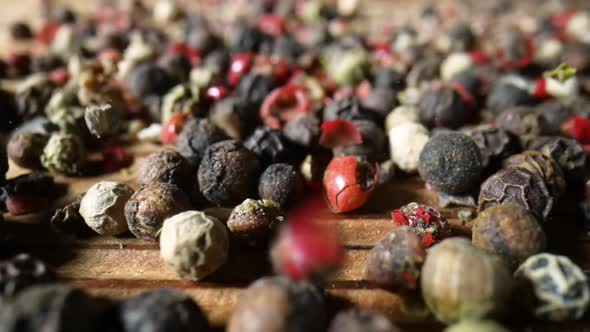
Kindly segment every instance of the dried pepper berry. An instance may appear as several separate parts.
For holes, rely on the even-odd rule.
[[[392,219],[395,225],[400,226],[408,226],[421,238],[423,246],[427,248],[441,241],[450,235],[450,229],[447,220],[434,208],[413,202],[402,207],[392,212]]]

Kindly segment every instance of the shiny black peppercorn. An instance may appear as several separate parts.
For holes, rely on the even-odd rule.
[[[293,203],[300,198],[304,190],[304,179],[298,170],[292,165],[281,163],[270,165],[261,175],[258,185],[258,192],[261,198],[273,201],[283,208]]]

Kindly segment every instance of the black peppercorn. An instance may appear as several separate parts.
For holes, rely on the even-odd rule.
[[[167,183],[154,182],[137,190],[126,203],[124,212],[130,231],[137,237],[142,239],[155,241],[163,224],[165,219],[184,211],[189,208],[189,200],[186,195],[181,189],[174,185]]]
[[[537,151],[526,151],[522,153],[514,155],[504,161],[504,167],[522,167],[527,169],[538,175],[542,178],[553,197],[557,199],[565,193],[566,187],[565,178],[561,168],[554,159]]]
[[[482,161],[482,166],[488,171],[494,172],[501,167],[502,160],[519,151],[520,147],[516,137],[510,133],[498,127],[490,125],[480,125],[475,127],[465,130],[465,134],[472,138],[479,148]]]
[[[511,167],[502,170],[489,177],[481,186],[478,202],[478,211],[481,212],[494,205],[510,203],[521,206],[529,210],[540,220],[546,220],[551,212],[553,206],[554,200],[542,178],[528,169],[520,167]]]
[[[418,170],[422,178],[442,192],[453,194],[460,194],[467,193],[479,184],[480,179],[483,168],[479,148],[471,138],[462,134],[454,132],[442,132],[432,137],[424,147],[420,155]]]
[[[264,241],[270,238],[284,220],[282,213],[278,204],[270,200],[259,200],[247,199],[243,202],[234,208],[227,222],[227,227],[235,238],[245,242],[255,244],[259,241]]]
[[[316,145],[320,136],[320,121],[314,113],[310,112],[296,117],[287,122],[283,129],[283,133],[287,139],[304,148],[308,149]]]
[[[177,82],[184,82],[188,81],[190,72],[192,68],[192,64],[186,56],[180,53],[168,53],[160,58],[158,62],[159,66],[165,71]]]
[[[534,102],[533,96],[529,92],[525,86],[527,84],[522,78],[514,76],[506,76],[497,80],[492,87],[487,97],[487,101],[486,102],[487,108],[496,114],[498,114],[506,109],[511,107],[529,105]]]
[[[374,120],[373,115],[365,110],[363,108],[361,104],[358,99],[354,98],[348,98],[344,99],[338,100],[332,102],[325,107],[323,113],[323,121],[331,121],[337,119],[341,119],[349,121],[356,120]]]
[[[260,106],[265,98],[275,87],[275,83],[271,76],[266,75],[262,75],[254,73],[249,73],[241,79],[238,85],[237,89],[238,95],[242,98],[248,103],[255,105]]]
[[[431,89],[424,93],[418,106],[420,113],[420,121],[426,125],[432,127],[444,127],[454,129],[459,127],[466,123],[469,119],[471,111],[470,107],[464,102],[460,94],[455,91],[451,86],[444,86],[443,87]]]
[[[194,171],[189,162],[179,153],[170,149],[166,149],[149,155],[140,167],[138,173],[138,184],[145,185],[157,182],[173,184],[183,189],[189,194],[192,187],[196,185],[194,177]]]
[[[244,26],[244,23],[238,23],[231,28],[229,39],[229,46],[233,53],[253,52],[257,52],[259,48],[263,43],[265,38],[266,39],[271,37],[267,36],[255,27]]]
[[[395,95],[395,91],[401,91],[405,86],[405,80],[404,75],[394,69],[386,67],[380,67],[377,71],[373,83],[376,88],[385,89],[389,89],[391,93]]]
[[[248,136],[260,122],[259,111],[258,106],[250,104],[244,99],[239,97],[227,97],[219,102],[215,103],[210,112],[209,118],[214,124],[224,131],[227,136],[236,139],[243,139]]]
[[[50,284],[31,287],[21,292],[15,299],[4,306],[0,312],[0,331],[7,332],[37,332],[41,331],[54,332],[69,332],[80,331],[82,326],[85,332],[100,331],[100,320],[104,309],[92,299],[81,291],[65,285]]]
[[[459,23],[452,27],[451,27],[448,34],[451,42],[450,50],[457,52],[466,52],[471,50],[475,47],[476,43],[476,38],[468,23]]]
[[[95,234],[95,232],[87,226],[83,218],[80,214],[80,203],[85,194],[81,194],[72,202],[63,207],[56,210],[50,220],[51,227],[59,232],[80,237],[86,237]]]
[[[383,121],[386,116],[393,108],[397,106],[397,101],[395,91],[388,88],[384,88],[376,87],[371,90],[369,95],[362,100],[362,106],[369,112],[373,113],[377,119]]]
[[[203,54],[207,54],[222,43],[219,37],[216,36],[209,28],[205,20],[201,20],[204,22],[201,24],[188,23],[187,28],[187,33],[186,37],[187,43],[190,47],[200,51]]]
[[[0,105],[2,112],[0,118],[0,130],[9,130],[17,127],[20,123],[19,115],[20,113],[16,103],[15,95],[8,91],[0,88]]]
[[[325,331],[326,326],[326,312],[324,295],[322,291],[314,285],[306,283],[297,283],[282,277],[266,277],[255,282],[244,291],[229,320],[227,328],[227,332],[255,332],[270,331],[313,332]]]
[[[401,330],[396,326],[385,316],[381,314],[374,313],[356,308],[338,313],[331,322],[328,332],[401,332]]]
[[[2,199],[8,211],[13,215],[19,215],[38,211],[48,207],[50,200],[54,198],[56,189],[53,177],[44,173],[33,172],[35,173],[24,174],[8,180],[6,182],[2,188],[3,195]]]
[[[565,175],[567,182],[571,184],[577,183],[583,176],[586,172],[586,153],[583,147],[575,140],[562,137],[552,136],[543,136],[530,143],[530,149],[539,151],[552,158],[558,163]]]
[[[16,88],[15,98],[19,117],[23,119],[28,119],[36,115],[43,114],[48,103],[55,88],[55,85],[50,81],[48,76],[43,74],[37,74],[30,77]]]
[[[23,132],[21,133],[17,133],[12,135],[7,145],[7,155],[14,163],[21,167],[31,169],[41,169],[41,165],[40,156],[49,138],[47,135],[39,133],[27,132]]]
[[[530,142],[537,138],[541,133],[541,124],[540,115],[531,107],[519,106],[521,107],[514,107],[508,108],[498,115],[496,119],[496,125],[501,128],[515,135],[519,140],[522,147],[527,147]]]
[[[406,78],[409,87],[418,87],[422,84],[428,82],[438,79],[440,71],[439,69],[440,65],[442,59],[438,56],[428,56],[423,59],[419,60],[412,68],[408,74]]]
[[[220,141],[227,139],[227,136],[216,126],[207,119],[193,118],[186,123],[178,137],[176,143],[176,150],[191,163],[193,167],[198,167],[204,155],[206,149],[211,145]]]
[[[16,22],[11,25],[10,29],[10,33],[12,38],[17,41],[22,41],[29,40],[33,38],[33,33],[30,26],[25,22]]]
[[[284,162],[289,163],[295,163],[301,159],[295,147],[283,136],[281,131],[264,126],[259,126],[244,142],[244,147],[255,153],[259,158],[263,165],[268,165],[274,163]]]
[[[162,96],[177,83],[174,78],[166,71],[154,63],[147,62],[139,65],[132,70],[127,79],[127,87],[132,95],[139,98],[143,99],[151,95]]]
[[[0,150],[0,184],[4,183],[6,179],[6,174],[9,168],[8,158],[6,153],[1,149]]]
[[[302,46],[291,36],[287,35],[283,35],[275,39],[273,45],[272,56],[281,59],[285,60],[289,63],[295,63],[299,56],[302,54],[303,50]]]
[[[27,254],[20,254],[7,260],[0,262],[0,302],[14,296],[20,291],[33,285],[52,282],[56,280],[56,275],[45,263],[38,259]]]
[[[209,331],[209,324],[203,311],[192,298],[178,290],[172,289],[156,289],[142,294],[125,302],[120,306],[119,313],[119,317],[125,332],[169,331],[186,332]]]
[[[541,133],[544,135],[561,135],[561,125],[567,120],[574,116],[574,113],[571,108],[566,106],[562,103],[554,100],[555,101],[548,101],[540,104],[536,107],[536,111],[539,115],[540,119]]]
[[[258,192],[261,198],[270,200],[276,203],[283,208],[288,206],[296,201],[303,194],[304,186],[304,180],[301,174],[294,166],[288,164],[281,163],[270,165],[261,175],[258,186]]]
[[[205,198],[212,203],[222,206],[231,206],[241,202],[248,197],[252,197],[255,192],[260,170],[260,166],[256,154],[245,148],[239,142],[232,140],[227,140],[213,144],[206,150],[198,170],[198,179],[201,191]]]
[[[334,156],[343,156],[352,155],[365,158],[371,161],[380,161],[386,159],[387,155],[384,150],[386,142],[386,137],[383,129],[374,122],[366,120],[354,120],[352,122],[361,134],[362,140],[362,144],[354,144],[342,146],[339,146],[333,149]]]

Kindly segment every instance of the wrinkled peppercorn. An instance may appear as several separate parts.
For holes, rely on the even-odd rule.
[[[542,178],[535,173],[525,168],[519,167],[511,167],[502,170],[489,177],[481,186],[478,202],[478,211],[481,212],[494,205],[512,203],[524,207],[533,213],[539,220],[544,221],[548,218],[553,206],[554,200]]]
[[[56,280],[56,275],[44,262],[28,254],[19,254],[7,260],[0,262],[0,303],[14,296],[24,289],[34,285],[52,282]]]
[[[99,105],[92,105],[87,107],[84,113],[84,117],[86,125],[91,133],[98,138],[105,136],[113,136],[117,134],[122,124],[124,114],[120,110],[115,108],[110,104],[103,104]]]
[[[341,119],[349,121],[356,120],[374,120],[372,114],[363,109],[361,104],[358,99],[354,98],[345,98],[347,99],[336,100],[330,103],[324,108],[323,115],[323,119],[325,122],[334,120]]]
[[[90,187],[80,202],[80,208],[79,212],[88,226],[101,235],[117,235],[126,232],[128,229],[124,213],[124,208],[126,203],[133,194],[133,190],[125,184],[109,181],[102,181]]]
[[[531,107],[519,106],[521,107],[512,107],[507,109],[500,113],[496,120],[496,125],[516,136],[519,140],[522,147],[526,147],[541,134],[541,124],[540,115]]]
[[[460,194],[467,193],[479,184],[480,179],[483,168],[479,148],[471,138],[462,134],[454,132],[443,132],[433,136],[424,147],[420,155],[420,160],[418,169],[422,179],[436,187],[440,191],[451,194]]]
[[[178,137],[176,143],[176,148],[178,152],[188,160],[194,167],[198,167],[204,155],[206,149],[211,145],[220,141],[227,139],[227,136],[215,125],[206,119],[194,118],[186,123]]]
[[[122,324],[124,331],[129,332],[162,331],[176,331],[180,332],[199,331],[209,331],[209,325],[203,311],[194,300],[187,295],[178,290],[172,289],[156,289],[142,294],[125,302],[120,306],[119,313],[119,318]]]
[[[12,215],[19,215],[33,212],[37,212],[48,207],[50,200],[54,198],[56,189],[54,180],[52,176],[42,173],[35,172],[33,173],[21,175],[6,181],[2,188],[3,197],[2,198],[6,208]]]
[[[62,208],[56,210],[50,220],[51,227],[57,231],[63,233],[81,237],[85,237],[95,233],[86,224],[83,217],[79,214],[80,204],[84,194],[81,194],[72,202]]]
[[[362,138],[362,144],[354,144],[339,146],[333,149],[334,156],[345,156],[352,155],[372,161],[380,161],[386,159],[386,154],[384,150],[386,142],[386,136],[382,129],[374,122],[366,120],[353,120],[352,122],[359,132]]]
[[[326,327],[326,312],[324,296],[322,290],[311,284],[294,282],[282,277],[268,277],[260,279],[252,284],[242,294],[229,320],[227,328],[227,332],[256,332],[269,331],[316,332],[323,331]]]
[[[401,332],[401,330],[396,326],[384,315],[363,310],[363,309],[354,308],[349,310],[338,313],[331,322],[328,332]]]
[[[135,236],[142,239],[155,241],[166,218],[170,217],[186,210],[189,208],[189,200],[184,192],[174,184],[155,182],[144,186],[137,190],[130,198],[125,205],[124,211],[129,229]]]
[[[147,185],[157,182],[173,184],[184,190],[190,196],[192,191],[196,186],[195,171],[189,162],[179,153],[170,149],[166,149],[159,152],[153,153],[147,157],[139,169],[137,182],[141,185]]]
[[[82,172],[87,160],[87,154],[86,149],[79,137],[74,135],[63,133],[55,133],[50,136],[41,156],[41,164],[50,171],[67,175],[78,175]]]
[[[421,122],[430,127],[444,127],[454,129],[459,127],[466,123],[471,115],[471,111],[468,105],[465,104],[460,94],[455,91],[452,87],[442,87],[428,91],[423,95],[419,104],[420,118]]]
[[[284,162],[289,163],[297,163],[301,158],[297,152],[295,147],[283,136],[281,131],[264,126],[256,128],[256,129],[244,142],[244,147],[256,154],[263,165],[268,165],[274,163]]]
[[[7,155],[14,163],[21,167],[31,169],[39,169],[42,167],[40,157],[49,138],[47,135],[41,133],[27,132],[23,132],[19,133],[16,133],[12,135],[8,142],[7,149]]]
[[[503,163],[505,167],[520,167],[525,168],[540,176],[546,184],[548,189],[554,198],[559,198],[565,193],[566,187],[565,178],[560,166],[550,157],[536,151],[526,151],[523,153],[514,155],[507,159]]]
[[[198,179],[201,191],[205,198],[212,203],[222,206],[229,206],[237,204],[249,197],[252,197],[255,192],[260,170],[259,162],[255,154],[242,146],[239,142],[231,140],[226,140],[211,145],[206,151],[198,170]]]
[[[37,115],[43,114],[46,106],[50,99],[55,87],[47,75],[43,74],[38,74],[31,76],[17,86],[15,97],[19,117],[23,119],[28,119]]]
[[[303,193],[304,187],[304,179],[298,170],[292,165],[281,163],[269,165],[262,174],[259,180],[258,187],[258,192],[261,198],[270,200],[276,203],[283,208],[293,204],[296,200],[300,198]]]
[[[227,97],[214,105],[210,113],[210,120],[217,126],[224,131],[226,135],[234,139],[243,139],[261,122],[258,113],[259,109],[253,105],[249,104],[243,98],[235,97]]]
[[[382,240],[374,246],[369,254],[365,271],[367,279],[375,282],[382,286],[396,290],[406,291],[416,289],[422,265],[426,256],[426,252],[421,240],[409,226],[402,226],[395,229]]]
[[[558,163],[565,175],[568,183],[575,184],[586,172],[585,166],[586,162],[586,153],[583,147],[578,143],[575,140],[562,137],[552,136],[543,136],[530,143],[530,149],[539,151],[552,158]]]
[[[316,114],[309,112],[300,115],[287,122],[283,129],[284,136],[296,144],[300,146],[308,149],[316,145],[320,136],[320,122]]]
[[[234,208],[227,222],[227,226],[233,235],[238,239],[248,242],[254,243],[268,239],[284,220],[278,204],[270,200],[257,200],[247,199],[243,202]]]
[[[503,160],[520,150],[520,147],[516,137],[505,130],[491,125],[481,125],[465,130],[464,133],[473,139],[473,140],[479,148],[482,161],[482,166],[489,172],[493,172],[500,168]]]
[[[254,105],[260,106],[267,95],[275,88],[275,84],[271,76],[265,75],[261,75],[254,73],[250,73],[241,79],[237,89],[238,94],[248,103]]]

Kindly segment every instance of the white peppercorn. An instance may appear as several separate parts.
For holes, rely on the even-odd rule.
[[[385,128],[387,132],[396,126],[409,122],[416,123],[420,123],[418,110],[416,107],[408,105],[402,105],[393,109],[391,113],[388,114],[385,120]]]
[[[390,152],[391,158],[400,169],[408,173],[412,173],[417,171],[421,152],[429,139],[428,130],[422,125],[418,123],[407,122],[400,125],[393,127],[389,132]]]
[[[130,187],[124,184],[110,181],[102,181],[92,186],[81,200],[79,212],[88,226],[101,235],[117,235],[126,232],[128,228],[124,212],[125,204],[132,195],[133,191]]]
[[[163,260],[170,269],[176,272],[179,277],[194,280],[200,280],[215,271],[226,262],[229,249],[229,237],[225,226],[218,220],[199,211],[184,211],[165,220],[160,235],[160,253]]]
[[[84,116],[86,125],[91,133],[98,138],[105,136],[111,136],[117,133],[122,123],[123,115],[119,110],[114,108],[109,104],[103,104],[101,105],[91,105],[86,108]]]

